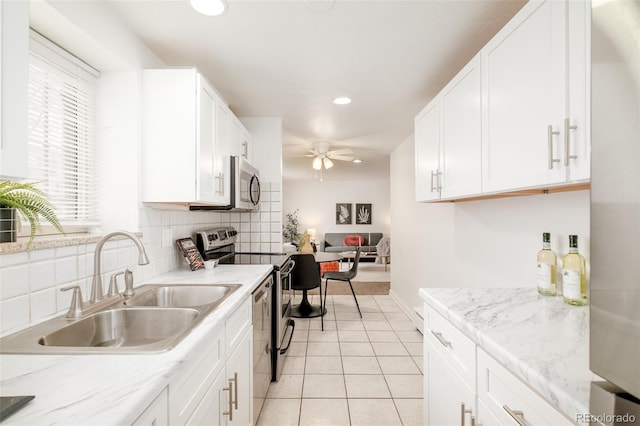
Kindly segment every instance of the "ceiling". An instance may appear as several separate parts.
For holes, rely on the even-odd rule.
[[[139,38],[169,66],[195,65],[205,74],[226,100],[235,114],[241,117],[283,117],[284,179],[314,179],[320,177],[311,167],[311,158],[291,155],[310,147],[314,141],[331,141],[331,149],[350,148],[364,163],[358,164],[335,161],[335,167],[322,173],[324,179],[354,179],[375,171],[388,169],[389,153],[413,133],[413,117],[479,50],[527,1],[521,0],[376,0],[317,0],[257,1],[227,0],[228,10],[219,17],[203,16],[191,9],[188,0],[110,1],[109,4]],[[334,105],[331,100],[339,96],[349,96],[353,101],[348,105]]]

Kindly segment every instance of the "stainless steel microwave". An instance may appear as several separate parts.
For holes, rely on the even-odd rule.
[[[242,157],[230,156],[230,205],[218,206],[197,205],[188,207],[191,210],[215,210],[238,211],[258,211],[260,203],[261,193],[259,174],[258,169]]]
[[[241,157],[231,156],[231,205],[234,210],[255,211],[259,210],[259,206],[261,194],[259,171],[250,163],[245,159]]]

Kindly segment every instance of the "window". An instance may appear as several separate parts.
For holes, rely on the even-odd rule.
[[[29,156],[29,179],[40,182],[39,187],[45,192],[56,209],[57,214],[65,229],[72,229],[76,225],[86,227],[97,223],[97,196],[94,125],[97,79],[100,73],[35,32],[31,30],[29,65],[29,102],[28,106],[29,122],[28,142]]]

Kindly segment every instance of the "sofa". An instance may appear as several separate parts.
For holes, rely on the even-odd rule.
[[[383,233],[369,233],[349,232],[347,233],[325,233],[324,238],[320,246],[320,251],[329,252],[334,252],[355,251],[357,246],[358,245],[344,245],[345,237],[352,236],[360,236],[363,241],[361,245],[361,252],[376,252],[376,246],[383,236]]]

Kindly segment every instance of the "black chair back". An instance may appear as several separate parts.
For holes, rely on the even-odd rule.
[[[291,281],[292,289],[297,290],[307,290],[319,287],[322,281],[320,274],[319,268],[314,256],[311,254],[292,254],[291,258],[295,261],[295,265],[291,273]]]

